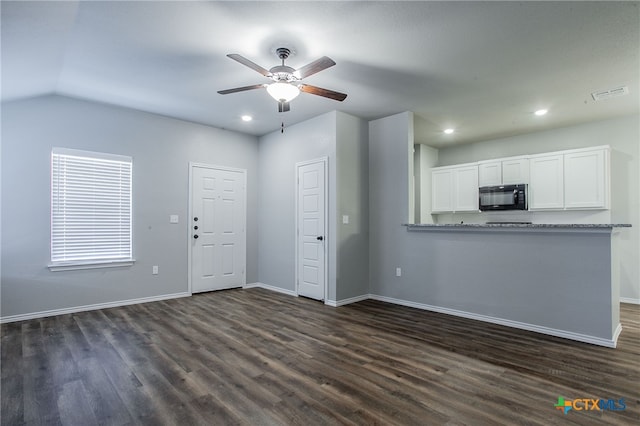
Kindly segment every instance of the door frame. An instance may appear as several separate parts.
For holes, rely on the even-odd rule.
[[[329,189],[328,174],[328,164],[329,158],[327,156],[295,163],[295,175],[294,179],[295,185],[295,207],[294,234],[295,238],[294,271],[294,292],[296,297],[299,296],[299,229],[299,217],[298,213],[299,203],[299,185],[300,183],[298,179],[300,167],[312,164],[319,163],[323,163],[324,175],[324,242],[323,246],[324,258],[324,298],[323,303],[327,304],[328,296],[328,268],[329,258],[328,254],[329,240],[328,236],[329,232],[329,198],[328,193]]]
[[[247,169],[235,168],[196,162],[189,162],[188,179],[188,208],[187,227],[188,263],[187,272],[188,286],[187,290],[189,294],[193,295],[192,286],[192,246],[191,241],[193,233],[191,226],[191,217],[193,217],[192,209],[193,195],[193,170],[195,167],[235,172],[242,173],[244,180],[243,200],[244,208],[244,221],[243,225],[245,238],[244,245],[244,271],[241,288],[246,285],[247,277],[247,216],[248,209],[247,206]]]

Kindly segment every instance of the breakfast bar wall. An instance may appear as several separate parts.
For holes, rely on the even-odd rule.
[[[415,254],[405,267],[408,274],[419,273],[417,269],[428,268],[432,279],[437,282],[447,282],[446,286],[434,289],[425,282],[424,295],[436,305],[449,307],[435,310],[605,346],[613,347],[621,330],[619,319],[619,255],[618,248],[620,231],[628,225],[590,224],[547,225],[543,224],[523,225],[428,225],[407,225],[409,236],[407,241]]]

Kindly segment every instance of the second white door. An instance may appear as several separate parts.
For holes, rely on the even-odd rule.
[[[298,295],[320,300],[325,300],[326,276],[326,205],[326,159],[322,159],[311,162],[297,164],[297,250],[296,259]]]
[[[190,232],[191,240],[191,293],[239,287],[246,283],[245,272],[246,247],[245,224],[245,171],[239,170],[227,169],[193,165],[191,171],[191,184],[192,196]]]

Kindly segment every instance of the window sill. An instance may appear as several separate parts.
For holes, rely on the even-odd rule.
[[[131,266],[135,263],[135,258],[130,260],[106,261],[75,262],[49,264],[48,269],[52,272],[75,270],[94,269],[109,268]]]

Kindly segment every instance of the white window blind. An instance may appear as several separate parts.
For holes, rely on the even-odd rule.
[[[132,158],[108,154],[53,148],[52,155],[51,219],[51,265],[78,264],[97,264],[132,260]]]

